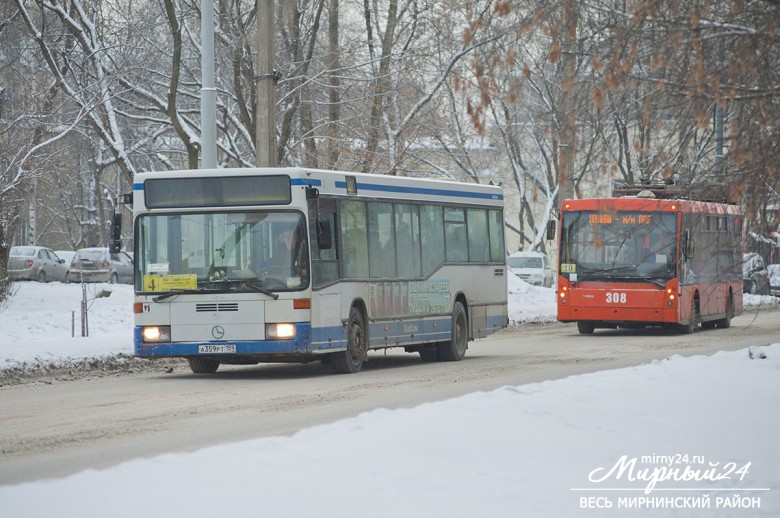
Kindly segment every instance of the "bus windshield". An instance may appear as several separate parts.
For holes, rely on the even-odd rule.
[[[233,211],[229,212],[143,214],[138,219],[136,250],[136,292],[169,293],[212,291],[265,292],[301,290],[309,286],[309,262],[306,226],[303,214],[296,211]]]
[[[573,281],[624,279],[628,281],[643,281],[654,282],[672,279],[677,273],[677,218],[675,213],[661,212],[613,211],[609,212],[603,211],[575,211],[564,213],[561,240],[560,273]]]

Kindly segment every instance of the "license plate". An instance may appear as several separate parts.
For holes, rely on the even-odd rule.
[[[222,344],[216,345],[210,344],[198,345],[198,350],[199,354],[223,354],[236,353],[236,344]]]

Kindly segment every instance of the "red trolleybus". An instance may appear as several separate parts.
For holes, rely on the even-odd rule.
[[[700,323],[705,328],[729,328],[732,317],[742,312],[742,286],[740,238],[743,215],[739,207],[731,203],[673,198],[672,186],[632,191],[624,190],[635,195],[600,199],[567,200],[562,205],[557,302],[557,320],[577,323],[580,334],[591,334],[597,328],[660,326],[675,327],[684,333],[692,333]]]

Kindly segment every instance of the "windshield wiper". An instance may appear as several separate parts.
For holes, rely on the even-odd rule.
[[[636,269],[636,266],[632,265],[628,265],[622,266],[608,268],[590,269],[586,266],[586,271],[582,272],[578,272],[584,277],[588,278],[594,275],[608,273],[617,272],[625,270],[629,270]]]
[[[196,294],[211,291],[206,288],[199,288],[195,289],[185,289],[173,290],[167,293],[153,297],[153,302],[162,302],[176,297],[182,294]]]
[[[274,293],[269,290],[258,285],[250,281],[245,281],[242,285],[252,289],[253,290],[271,297],[275,300],[279,299],[279,295]]]

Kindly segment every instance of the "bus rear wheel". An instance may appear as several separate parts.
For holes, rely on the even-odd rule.
[[[188,362],[191,369],[193,373],[200,374],[210,374],[216,372],[220,364],[219,360],[214,360],[206,358],[188,358]]]
[[[595,329],[595,323],[588,321],[578,321],[577,323],[578,333],[587,335],[593,334]]]
[[[361,370],[367,349],[367,339],[362,312],[357,307],[353,307],[350,312],[348,328],[348,337],[347,350],[331,354],[330,358],[332,367],[335,372],[343,374],[357,373]]]
[[[459,361],[464,358],[468,347],[468,328],[467,315],[464,307],[461,302],[456,302],[453,308],[451,324],[451,340],[437,344],[437,350],[439,358],[444,361]]]

